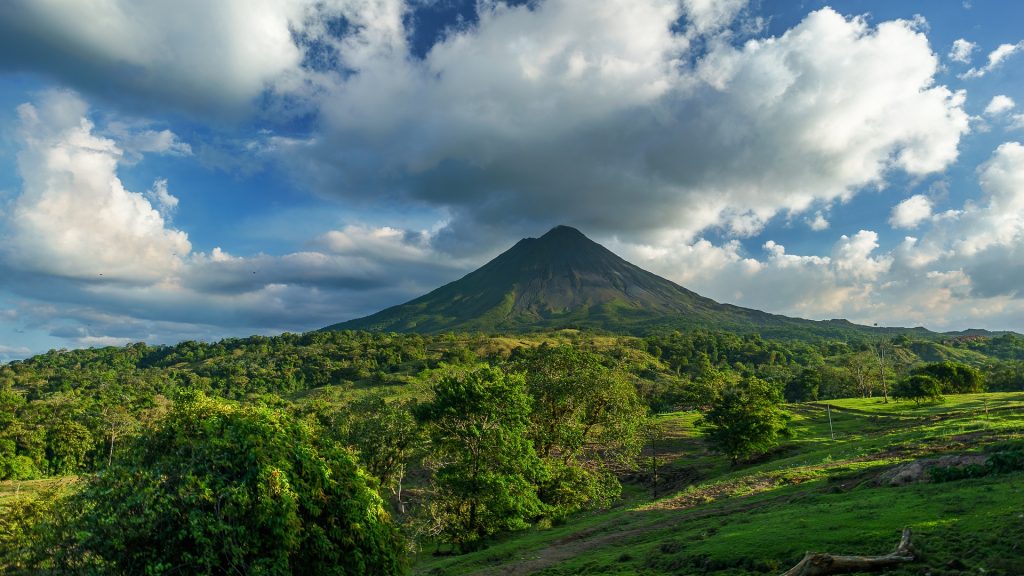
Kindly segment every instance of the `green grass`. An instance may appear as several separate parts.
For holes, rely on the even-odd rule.
[[[696,413],[678,413],[659,417],[666,434],[659,444],[659,461],[664,475],[684,478],[683,483],[664,483],[660,497],[652,497],[649,484],[627,486],[627,498],[614,509],[581,515],[560,526],[533,529],[495,540],[484,550],[460,556],[435,557],[425,550],[416,558],[415,571],[422,574],[779,574],[810,550],[854,554],[884,554],[894,547],[904,526],[912,527],[919,560],[888,574],[1024,574],[1024,473],[994,474],[982,478],[936,484],[925,482],[898,487],[878,484],[878,474],[900,463],[940,454],[985,451],[1005,442],[1024,443],[1024,392],[949,396],[943,404],[882,403],[880,399],[850,399],[831,401],[832,430],[824,403],[791,405],[793,437],[767,459],[734,468],[704,447],[694,427]]]
[[[0,481],[0,505],[19,498],[31,497],[46,492],[74,484],[78,478],[71,476],[33,480],[10,480]]]

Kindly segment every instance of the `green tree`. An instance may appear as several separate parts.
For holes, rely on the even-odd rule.
[[[428,506],[431,519],[431,531],[444,537],[461,549],[474,546],[480,539],[498,531],[520,529],[528,526],[528,521],[541,513],[542,507],[533,481],[539,475],[540,462],[527,436],[531,404],[522,375],[506,374],[497,368],[479,366],[470,369],[454,371],[433,385],[433,402],[420,405],[416,411],[417,419],[428,425],[432,446],[428,464],[434,468],[432,494]]]
[[[46,432],[47,450],[47,459],[50,464],[50,471],[55,475],[68,475],[77,473],[85,467],[87,456],[94,447],[93,437],[89,429],[81,423],[70,420],[58,420],[49,427]]]
[[[177,401],[167,416],[116,454],[110,466],[88,480],[76,500],[84,512],[76,522],[81,556],[97,558],[114,572],[130,574],[210,573],[281,574],[393,574],[403,572],[402,543],[369,479],[346,451],[318,444],[316,431],[309,423],[273,409],[256,406],[243,407],[191,393]]]
[[[550,347],[542,345],[516,364],[524,373],[528,391],[534,400],[529,433],[536,452],[545,461],[546,473],[541,481],[540,496],[555,515],[563,515],[587,506],[607,504],[622,492],[614,472],[619,469],[633,467],[643,445],[647,411],[627,373],[603,365],[601,355],[569,346]]]
[[[984,379],[980,371],[973,367],[959,362],[946,361],[927,364],[913,370],[912,374],[929,375],[940,383],[942,392],[953,394],[981,392],[985,390]]]
[[[893,397],[901,399],[912,399],[918,404],[923,401],[943,402],[943,384],[937,379],[929,374],[919,373],[900,380],[893,389]]]
[[[734,464],[742,458],[765,452],[775,445],[781,437],[786,435],[789,415],[779,407],[783,398],[777,387],[755,377],[751,377],[736,385],[730,386],[721,391],[698,423],[709,444],[718,451],[728,456]]]
[[[816,400],[818,399],[822,381],[821,366],[806,367],[796,378],[789,381],[785,387],[785,399],[790,402],[804,402]]]
[[[400,514],[405,512],[402,496],[402,485],[408,462],[425,446],[425,438],[412,413],[414,402],[387,402],[381,395],[369,395],[349,405],[349,421],[347,427],[347,443],[357,450],[361,464],[385,486],[393,493]]]

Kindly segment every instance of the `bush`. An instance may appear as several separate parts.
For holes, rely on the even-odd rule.
[[[76,521],[80,549],[121,573],[156,574],[172,573],[323,574],[394,574],[404,571],[401,541],[369,479],[346,451],[318,445],[315,431],[309,424],[267,407],[240,407],[193,393],[177,402],[167,417],[151,430],[142,434],[112,466],[90,479],[76,499],[84,513]]]
[[[943,482],[982,477],[991,474],[1002,474],[1024,470],[1024,449],[1017,447],[1010,449],[996,451],[989,455],[984,465],[970,465],[962,467],[937,467],[929,470],[929,474],[933,482]]]
[[[923,401],[927,401],[942,402],[944,399],[942,395],[943,386],[941,382],[932,376],[925,374],[915,374],[899,381],[893,389],[892,393],[895,398],[902,399],[912,399],[918,404]]]

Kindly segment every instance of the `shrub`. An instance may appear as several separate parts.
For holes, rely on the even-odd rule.
[[[77,499],[83,512],[76,522],[80,549],[121,573],[158,574],[170,573],[327,574],[392,574],[404,571],[401,541],[368,477],[345,451],[319,445],[312,425],[267,407],[240,407],[195,393],[178,401],[167,417],[153,429],[143,433],[124,454],[100,474],[89,479]]]

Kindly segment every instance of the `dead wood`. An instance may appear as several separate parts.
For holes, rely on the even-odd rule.
[[[821,576],[857,572],[878,571],[890,566],[913,561],[915,557],[911,541],[911,528],[904,528],[900,542],[894,551],[886,555],[878,556],[855,556],[808,552],[800,562],[781,576]]]

